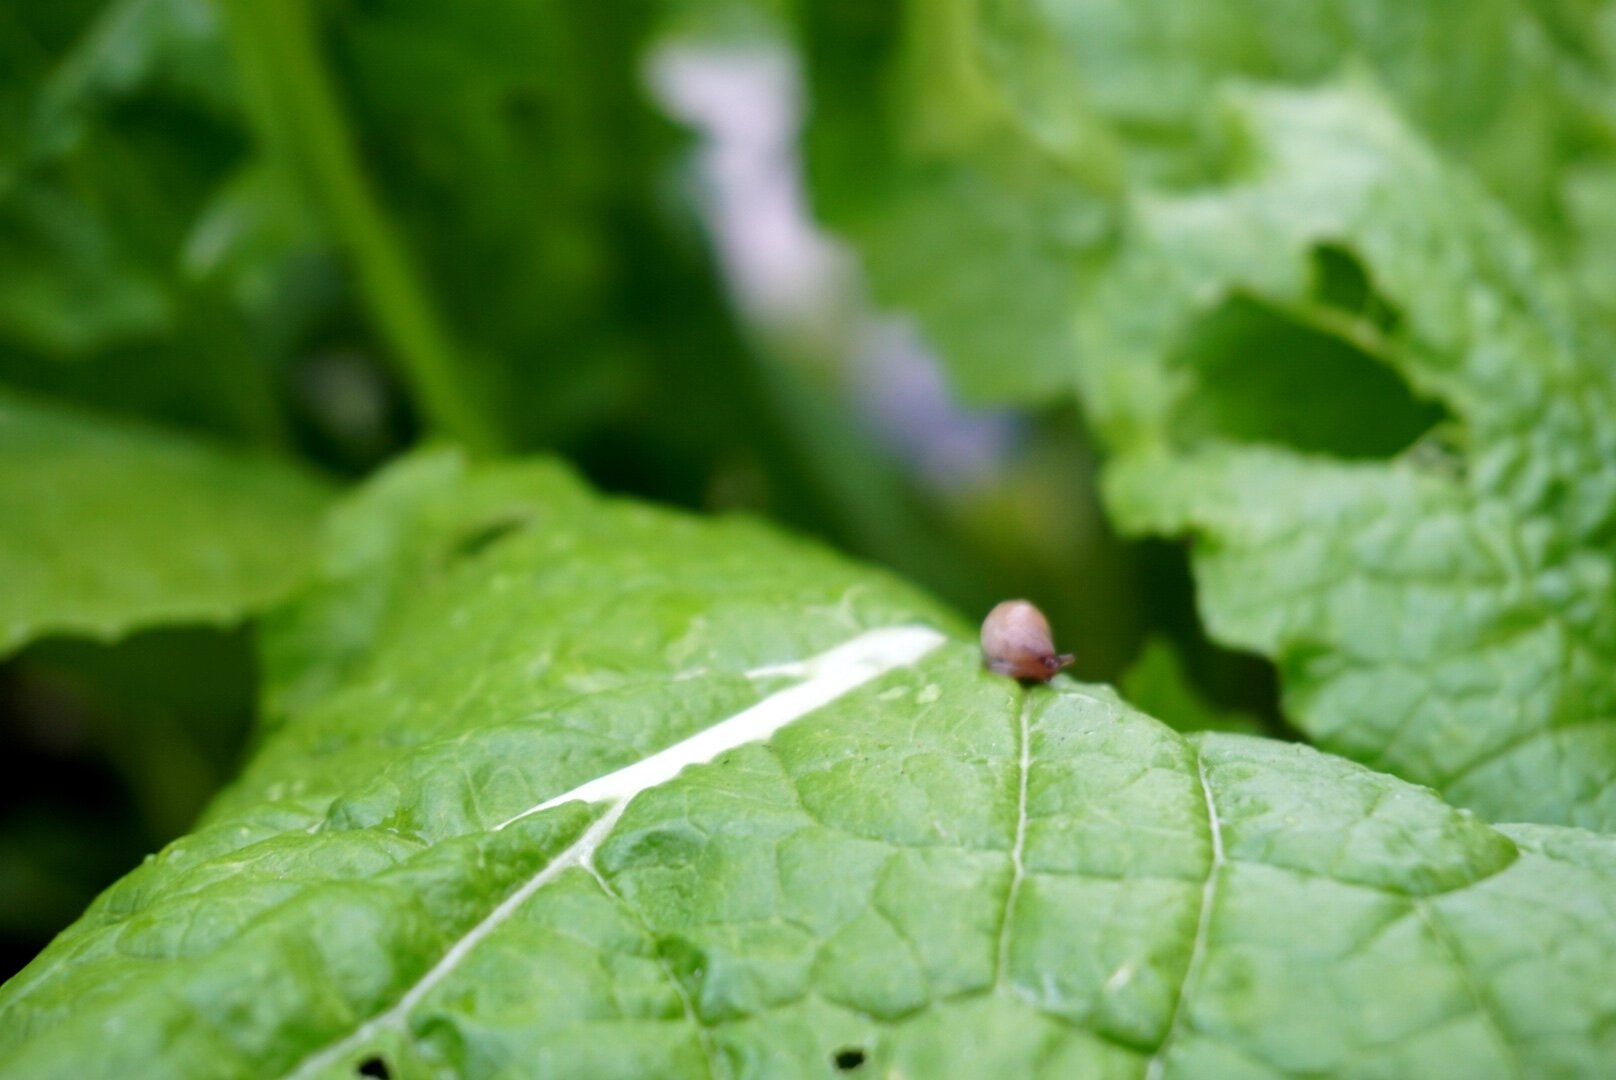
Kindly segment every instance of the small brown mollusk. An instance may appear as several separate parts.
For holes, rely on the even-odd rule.
[[[1071,654],[1056,654],[1048,621],[1034,605],[1025,600],[1009,600],[996,605],[982,623],[981,644],[985,663],[992,672],[1015,678],[1046,681],[1075,661]]]

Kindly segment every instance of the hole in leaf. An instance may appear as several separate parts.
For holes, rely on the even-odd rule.
[[[1316,247],[1312,253],[1313,296],[1319,303],[1367,321],[1382,331],[1391,331],[1401,320],[1400,315],[1392,305],[1374,289],[1367,272],[1357,258],[1349,251],[1337,245],[1324,244]]]
[[[1418,399],[1394,370],[1344,335],[1310,325],[1259,298],[1237,294],[1192,327],[1174,361],[1192,374],[1193,384],[1184,391],[1175,419],[1179,436],[1189,443],[1212,436],[1242,442],[1277,444],[1347,459],[1385,458],[1398,454],[1448,417],[1442,406]],[[1355,287],[1347,270],[1339,270],[1333,288],[1347,298]]]
[[[385,1061],[382,1057],[374,1055],[367,1058],[357,1066],[356,1075],[375,1078],[379,1080],[390,1080],[391,1073]]]
[[[848,1072],[858,1069],[865,1063],[866,1057],[864,1050],[856,1047],[849,1047],[836,1051],[832,1058],[837,1069],[844,1072]]]
[[[482,554],[528,525],[529,518],[521,513],[491,520],[464,532],[452,544],[447,555],[447,561],[454,562],[475,557]]]

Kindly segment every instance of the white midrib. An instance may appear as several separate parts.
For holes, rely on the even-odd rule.
[[[514,914],[533,895],[568,869],[592,866],[593,857],[636,794],[675,778],[685,767],[705,763],[738,746],[768,739],[779,729],[889,671],[912,664],[944,643],[946,636],[927,626],[900,626],[872,630],[806,660],[756,669],[747,673],[750,678],[801,675],[804,680],[770,695],[748,708],[653,755],[538,804],[498,824],[496,831],[543,811],[572,801],[607,802],[609,808],[561,853],[548,862],[446,950],[442,958],[389,1008],[361,1024],[350,1034],[306,1056],[283,1080],[310,1076],[363,1046],[378,1032],[401,1024],[421,1001],[459,965],[472,950]]]
[[[1144,1080],[1160,1080],[1166,1063],[1168,1050],[1176,1041],[1185,1022],[1187,1001],[1198,981],[1207,946],[1211,918],[1218,880],[1225,862],[1220,823],[1204,763],[1197,754],[1197,771],[1207,813],[1212,847],[1212,859],[1202,891],[1199,917],[1191,955],[1177,997],[1167,1034],[1147,1064]]]

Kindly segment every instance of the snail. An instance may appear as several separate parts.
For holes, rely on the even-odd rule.
[[[1074,655],[1055,653],[1048,621],[1039,609],[1026,600],[1010,600],[998,604],[989,612],[982,625],[981,644],[985,665],[994,673],[1021,679],[1048,681],[1057,673],[1074,662]]]

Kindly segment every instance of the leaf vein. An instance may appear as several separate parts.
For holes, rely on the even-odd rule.
[[[1206,808],[1212,856],[1202,892],[1196,932],[1189,960],[1177,995],[1167,1032],[1145,1067],[1145,1080],[1159,1080],[1165,1067],[1167,1051],[1180,1035],[1188,1013],[1186,1006],[1197,982],[1204,962],[1217,887],[1225,861],[1221,827],[1203,757],[1196,750],[1197,773]]]

